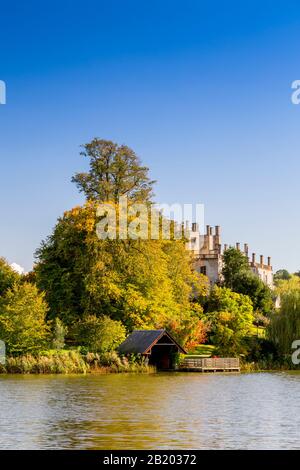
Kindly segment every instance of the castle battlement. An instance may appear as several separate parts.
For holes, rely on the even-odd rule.
[[[206,232],[203,236],[200,233],[198,224],[192,222],[191,230],[188,230],[189,236],[188,235],[187,249],[193,253],[195,260],[195,268],[198,272],[207,275],[212,285],[222,280],[223,254],[230,246],[226,244],[222,247],[221,240],[221,229],[218,225],[213,228],[209,225],[206,226]],[[260,255],[259,263],[256,260],[256,254],[252,253],[251,261],[249,257],[248,243],[245,243],[243,249],[243,253],[247,258],[249,262],[249,265],[254,274],[258,276],[264,283],[270,287],[273,287],[273,270],[270,257],[267,258],[267,264],[265,264],[263,255]],[[240,243],[238,241],[235,246],[237,250],[241,251]]]

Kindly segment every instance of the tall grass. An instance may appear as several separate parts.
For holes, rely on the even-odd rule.
[[[108,373],[113,372],[117,373],[126,372],[147,373],[151,373],[156,372],[156,368],[153,366],[146,364],[146,363],[143,357],[137,357],[133,355],[129,357],[121,356],[121,357],[115,352],[108,352],[100,354],[96,353],[88,353],[85,357],[85,359],[90,368],[91,371],[103,373]]]
[[[79,351],[73,350],[51,350],[41,352],[38,356],[29,354],[21,356],[11,357],[7,357],[5,366],[0,364],[0,373],[29,374],[84,374],[88,372],[107,373],[133,372],[140,373],[148,373],[157,371],[154,367],[146,364],[143,358],[137,358],[133,356],[129,358],[121,357],[115,352],[110,352],[101,354],[93,353],[89,353],[82,355]]]
[[[71,351],[58,351],[49,353],[45,353],[35,356],[28,354],[28,355],[13,357],[8,357],[5,365],[0,365],[0,373],[40,374],[84,374],[89,371],[89,367],[82,356],[76,351],[69,350]]]

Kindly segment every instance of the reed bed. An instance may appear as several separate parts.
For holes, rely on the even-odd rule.
[[[102,354],[94,353],[89,353],[82,355],[79,351],[73,350],[50,351],[41,352],[37,355],[28,354],[23,356],[7,357],[5,365],[0,365],[0,374],[10,373],[13,374],[75,374],[98,373],[124,373],[122,372],[149,373],[157,371],[153,366],[147,365],[143,359],[121,357],[115,352],[111,352]]]

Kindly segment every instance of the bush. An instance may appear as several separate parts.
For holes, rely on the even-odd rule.
[[[254,361],[258,363],[263,361],[266,363],[274,363],[278,361],[278,356],[276,348],[272,342],[264,338],[260,338],[252,336],[252,337],[247,338],[248,351],[247,356],[247,361]]]
[[[81,344],[86,347],[92,352],[105,352],[114,350],[123,342],[126,336],[126,331],[121,322],[113,320],[106,316],[98,317],[91,315],[86,317],[75,326],[74,333],[78,344]]]

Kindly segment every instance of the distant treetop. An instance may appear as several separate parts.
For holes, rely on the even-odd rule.
[[[285,269],[281,269],[277,271],[276,272],[274,275],[274,281],[283,280],[287,280],[291,279],[291,274]],[[297,275],[296,272],[295,274]]]
[[[75,174],[72,179],[79,189],[79,191],[84,193],[87,199],[102,202],[112,201],[117,203],[120,196],[127,196],[129,200],[137,202],[146,202],[150,201],[153,194],[152,188],[155,181],[151,181],[148,175],[149,168],[142,166],[140,160],[132,149],[124,145],[119,145],[111,141],[95,138],[89,143],[83,145],[84,150],[80,154],[90,159],[90,168],[88,172]]]

